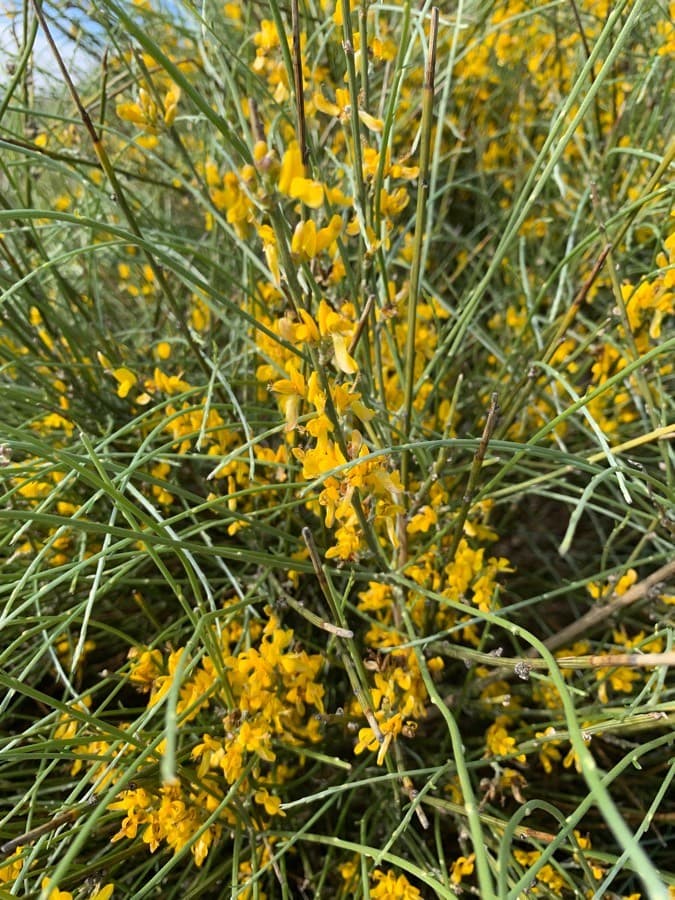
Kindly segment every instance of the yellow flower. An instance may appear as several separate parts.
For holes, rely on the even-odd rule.
[[[296,226],[292,240],[291,249],[293,253],[307,259],[311,259],[329,247],[336,239],[342,227],[342,218],[337,214],[332,217],[328,226],[317,230],[316,225],[313,220],[301,221]]]
[[[571,746],[563,761],[563,768],[570,768],[574,764],[575,768],[578,773],[581,773],[582,769],[580,760],[573,746]],[[590,744],[591,738],[582,733],[585,745]]]
[[[373,752],[379,748],[379,742],[373,731],[370,727],[364,727],[359,729],[358,740],[354,747],[354,754],[359,755],[366,749]]]
[[[618,580],[614,586],[610,585],[603,585],[598,582],[588,582],[587,589],[593,599],[606,599],[611,596],[618,597],[624,594],[637,580],[637,572],[631,568]]]
[[[397,215],[409,204],[409,195],[406,187],[400,187],[389,193],[383,188],[380,193],[380,207],[383,214],[392,217]]]
[[[431,527],[437,523],[438,518],[433,509],[429,506],[423,506],[418,513],[414,515],[407,525],[406,530],[408,534],[413,534],[421,532],[427,533]]]
[[[592,848],[591,840],[589,836],[583,836],[577,829],[573,833],[581,850],[586,850]],[[605,871],[602,867],[589,861],[589,866],[594,878],[598,880],[601,879]],[[578,862],[579,858],[579,854],[575,852],[574,857]]]
[[[279,38],[273,21],[262,19],[260,25],[260,31],[254,35],[254,42],[255,46],[266,51],[273,49],[279,45]]]
[[[114,888],[114,883],[108,883],[107,885],[91,894],[89,900],[109,900],[113,896]]]
[[[23,859],[20,858],[22,853],[23,847],[17,847],[13,855],[2,865],[0,865],[0,884],[14,882],[21,872],[23,865]]]
[[[126,398],[130,391],[137,381],[137,377],[128,367],[119,367],[112,371],[113,376],[118,383],[117,394],[120,398]]]
[[[598,698],[604,704],[608,704],[607,685],[608,681],[614,691],[628,693],[632,692],[634,682],[640,679],[640,673],[634,669],[625,666],[621,666],[616,668],[599,668],[595,670],[595,675],[596,681],[600,682],[598,689]]]
[[[342,315],[336,312],[322,299],[319,304],[318,319],[321,336],[330,336],[332,340],[337,368],[346,374],[353,374],[358,371],[358,365],[348,351],[347,347],[346,336],[353,328],[353,324]]]
[[[306,386],[304,378],[291,360],[287,365],[288,378],[275,381],[271,386],[271,390],[281,395],[280,403],[284,412],[286,421],[286,430],[289,431],[296,427],[300,400],[304,398],[306,393]]]
[[[421,900],[421,895],[419,890],[410,883],[404,875],[398,875],[391,869],[386,872],[376,869],[373,873],[373,880],[377,883],[370,887],[370,895],[373,900]]]
[[[305,259],[311,259],[315,257],[317,253],[317,242],[316,223],[312,220],[298,222],[294,231],[291,243],[291,249],[292,253]]]
[[[566,883],[564,879],[552,865],[546,864],[541,868],[537,874],[537,881],[546,885],[551,891],[553,896],[562,896]]]
[[[145,692],[150,691],[156,679],[162,674],[163,660],[161,651],[157,649],[151,650],[140,650],[133,646],[129,651],[128,657],[131,661],[131,667],[130,680],[139,691]]]
[[[281,803],[280,797],[271,795],[264,787],[254,793],[254,798],[255,802],[263,806],[268,815],[276,815],[285,816],[285,813],[280,809]]]
[[[181,90],[175,83],[166,93],[164,99],[164,113],[163,117],[165,125],[169,127],[174,123],[177,113],[177,109],[181,94]]]
[[[315,209],[322,206],[324,199],[324,192],[323,185],[319,182],[302,177],[294,177],[291,182],[288,193],[291,198],[296,199],[300,199],[305,205]]]
[[[268,225],[263,225],[258,228],[258,234],[263,244],[263,248],[268,266],[272,275],[273,280],[276,286],[279,286],[281,282],[276,237],[272,228]]]
[[[489,726],[486,732],[486,751],[485,756],[495,755],[496,756],[511,756],[516,745],[516,740],[512,737],[508,735],[505,725],[509,724],[509,718],[505,716],[499,716],[491,726]],[[518,754],[513,757],[516,761],[525,763],[526,759],[525,754]]]
[[[51,881],[47,876],[42,880],[41,885],[43,896],[46,896],[47,900],[73,900],[73,897],[72,893],[64,891],[60,891],[57,886],[51,887]]]
[[[326,114],[339,118],[341,122],[347,122],[351,116],[351,107],[349,93],[345,88],[336,88],[335,92],[336,98],[336,103],[329,101],[320,92],[316,92],[313,96],[313,102],[317,110]],[[358,109],[358,116],[361,122],[369,129],[375,132],[381,132],[384,126],[383,121],[371,115],[364,110]]]
[[[168,395],[180,394],[190,390],[191,385],[185,381],[178,375],[167,375],[156,367],[153,374],[153,382],[151,387]]]
[[[554,726],[549,726],[542,732],[536,732],[534,736],[542,742],[539,752],[539,759],[544,770],[548,775],[553,771],[554,763],[559,762],[561,758],[561,754],[557,747],[560,742],[555,740],[548,739],[556,733]]]
[[[356,523],[351,523],[337,529],[335,535],[335,544],[327,550],[325,555],[327,559],[337,558],[346,561],[355,559],[361,546],[361,536],[360,531]]]
[[[471,853],[468,857],[460,856],[452,863],[451,880],[453,884],[457,885],[462,881],[464,877],[472,874],[474,870],[475,853]]]
[[[152,799],[149,793],[141,788],[122,791],[119,799],[109,805],[108,809],[112,811],[121,811],[126,814],[118,832],[111,838],[111,842],[115,842],[124,838],[135,838],[139,826],[147,822]]]
[[[299,146],[297,141],[292,141],[283,156],[278,179],[278,188],[280,192],[294,199],[299,199],[311,208],[319,208],[324,203],[324,188],[322,184],[305,177],[305,167],[303,163]]]
[[[290,193],[291,185],[295,178],[304,178],[305,174],[305,168],[303,164],[299,145],[297,141],[292,141],[283,155],[279,174],[278,187],[281,192],[287,195]]]

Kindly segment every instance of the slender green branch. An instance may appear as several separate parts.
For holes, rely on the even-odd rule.
[[[409,283],[406,330],[404,403],[401,428],[404,440],[409,440],[412,432],[412,412],[415,377],[415,357],[417,304],[419,299],[422,254],[425,237],[425,216],[428,193],[429,168],[435,83],[436,55],[438,32],[439,9],[433,6],[431,14],[428,53],[425,69],[420,144],[420,155],[413,253]],[[410,451],[404,451],[401,460],[401,478],[405,491],[409,488]]]

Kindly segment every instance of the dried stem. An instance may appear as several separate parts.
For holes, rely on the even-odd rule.
[[[628,589],[624,594],[615,597],[602,606],[592,608],[583,616],[549,638],[543,644],[552,651],[573,641],[580,636],[587,636],[599,626],[604,624],[617,612],[643,598],[660,584],[675,574],[675,561],[671,561]],[[534,655],[537,651],[531,651]]]

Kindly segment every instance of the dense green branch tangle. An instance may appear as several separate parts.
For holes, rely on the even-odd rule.
[[[647,0],[509,0],[438,3],[309,0],[162,4],[159,0],[41,5],[27,1],[2,14],[5,83],[0,89],[0,547],[0,896],[64,900],[143,898],[374,898],[675,898],[673,778],[675,537],[674,401],[675,223],[673,210],[675,5]]]

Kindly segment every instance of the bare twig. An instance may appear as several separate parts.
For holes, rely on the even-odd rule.
[[[62,825],[76,820],[86,807],[80,806],[57,815],[49,821],[26,832],[8,841],[0,846],[0,856],[7,856],[12,854],[17,848],[31,843],[42,835],[53,831]]]
[[[590,610],[579,619],[547,639],[544,643],[547,648],[552,651],[573,641],[580,635],[586,636],[598,627],[603,624],[619,610],[631,605],[644,597],[658,585],[668,579],[675,574],[675,559],[660,568],[628,589],[624,594],[612,598],[608,603]],[[536,655],[536,651],[532,650],[529,655]]]

